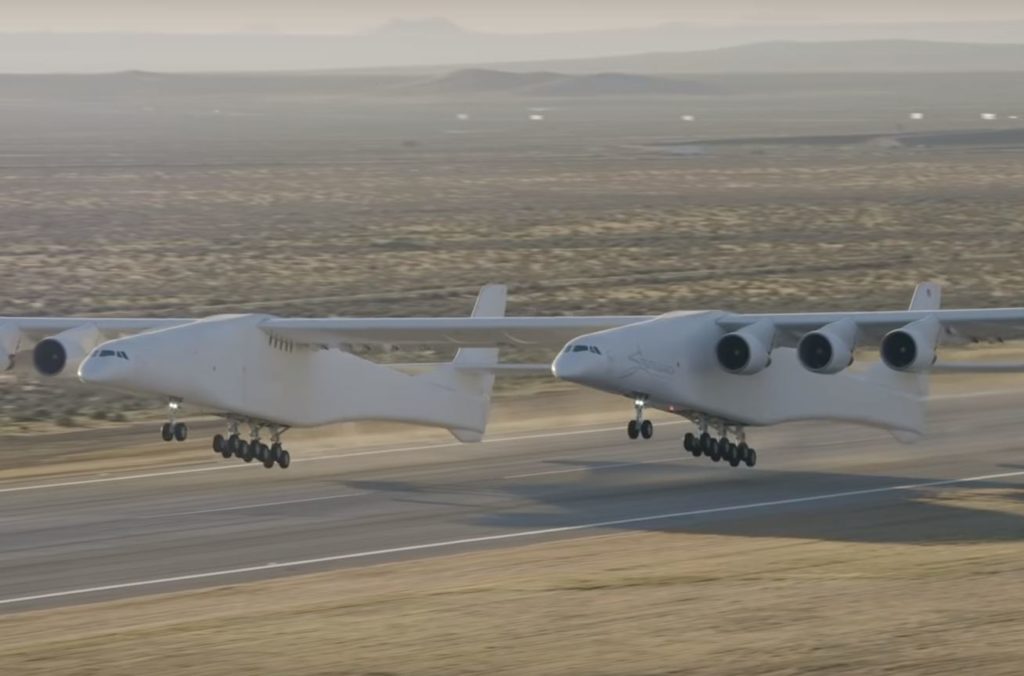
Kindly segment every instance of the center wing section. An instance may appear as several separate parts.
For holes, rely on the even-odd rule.
[[[580,335],[631,324],[652,317],[604,316],[583,317],[479,317],[427,318],[343,318],[305,319],[269,318],[261,324],[261,328],[271,334],[298,343],[331,347],[343,347],[354,344],[424,345],[452,345],[462,347],[561,346]]]

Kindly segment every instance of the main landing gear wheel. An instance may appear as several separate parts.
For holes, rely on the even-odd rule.
[[[757,452],[753,449],[748,449],[745,460],[746,464],[749,468],[755,467],[757,462]]]
[[[233,455],[238,458],[242,457],[243,446],[245,443],[238,434],[233,434],[228,438],[227,447],[229,454],[227,457]]]
[[[684,435],[683,444],[684,449],[689,452],[695,457],[700,457],[701,453],[702,453],[700,448],[699,441],[695,435],[689,432]]]
[[[653,423],[649,420],[644,420],[640,426],[640,433],[644,440],[648,440],[652,438],[654,430]]]
[[[290,454],[287,450],[282,450],[279,455],[277,461],[278,465],[283,469],[287,469],[290,465],[291,461]]]
[[[247,443],[243,441],[242,452],[242,458],[245,463],[250,463],[254,460],[256,455],[258,442],[251,442]]]
[[[638,438],[640,434],[640,430],[636,420],[630,420],[627,426],[627,434],[630,439],[634,440]]]
[[[161,438],[166,442],[171,442],[174,438],[174,434],[173,427],[171,423],[167,422],[162,425],[161,430]]]
[[[187,439],[188,435],[188,428],[186,424],[180,422],[173,425],[173,435],[175,440],[179,442],[183,442]]]
[[[218,434],[213,437],[212,446],[214,452],[218,454],[223,454],[224,450],[226,446],[226,441],[223,435]]]
[[[711,458],[712,448],[714,444],[712,437],[704,431],[699,438],[699,450],[705,455]]]

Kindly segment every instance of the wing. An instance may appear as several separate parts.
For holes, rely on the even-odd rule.
[[[106,336],[113,337],[182,325],[194,321],[193,319],[173,318],[162,319],[144,318],[102,318],[80,317],[0,317],[0,330],[13,330],[30,339],[41,339],[82,326],[94,326],[98,331]]]
[[[269,318],[260,325],[262,329],[273,335],[302,344],[333,346],[376,343],[398,345],[423,344],[445,344],[466,347],[485,347],[526,345],[559,347],[572,339],[584,334],[623,326],[653,318],[622,316],[590,316],[586,317],[475,317],[447,318],[354,318],[306,319]]]
[[[741,314],[726,314],[719,321],[719,325],[728,333],[759,322],[769,321],[776,328],[776,345],[795,346],[803,335],[837,321],[851,319],[858,327],[858,345],[878,343],[889,332],[921,319],[934,316],[942,326],[941,341],[946,343],[997,342],[1024,338],[1024,308],[1004,308],[1000,309],[972,309],[922,310],[840,313]]]

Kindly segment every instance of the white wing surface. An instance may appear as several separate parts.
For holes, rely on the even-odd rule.
[[[277,337],[303,344],[334,346],[375,343],[396,345],[425,344],[444,344],[465,347],[494,347],[524,345],[551,346],[558,347],[581,335],[623,326],[654,318],[634,316],[590,316],[586,317],[508,317],[398,318],[359,318],[303,319],[269,318],[260,325],[263,330]]]

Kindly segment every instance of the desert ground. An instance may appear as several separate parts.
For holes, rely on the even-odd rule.
[[[1024,282],[1019,256],[1024,236],[1024,169],[1017,76],[760,77],[727,77],[715,96],[538,99],[476,91],[387,92],[342,78],[174,78],[132,73],[89,80],[4,79],[0,92],[0,248],[6,314],[189,316],[232,311],[292,315],[462,315],[479,286],[492,281],[510,285],[510,314],[656,313],[675,309],[832,310],[902,308],[918,280],[942,281],[947,305],[1019,305]],[[1011,591],[1020,587],[1020,487],[957,487],[909,499],[889,514],[885,504],[868,505],[848,520],[839,509],[800,516],[837,535],[795,538],[772,532],[773,514],[754,515],[741,531],[603,533],[598,536],[12,614],[1,618],[0,673],[750,673],[1017,673],[1021,615]],[[37,381],[25,372],[0,376],[0,486],[213,461],[200,440],[154,458],[153,421],[163,416],[162,403]],[[531,378],[502,382],[495,429],[499,434],[624,420],[629,403],[585,395]],[[366,424],[298,436],[313,451],[438,440],[436,433]],[[1018,378],[943,379],[946,392],[1020,387]],[[998,472],[1014,453],[1012,414],[1004,413],[1002,455],[984,459]],[[929,504],[965,507],[956,521],[936,520]],[[955,353],[984,358],[1018,357],[1020,347]],[[935,536],[927,543],[901,541],[908,528]],[[549,355],[509,350],[506,359],[537,361]],[[980,121],[988,109],[1002,113],[997,123]],[[408,353],[373,355],[407,362]],[[415,358],[448,357],[418,349]]]

